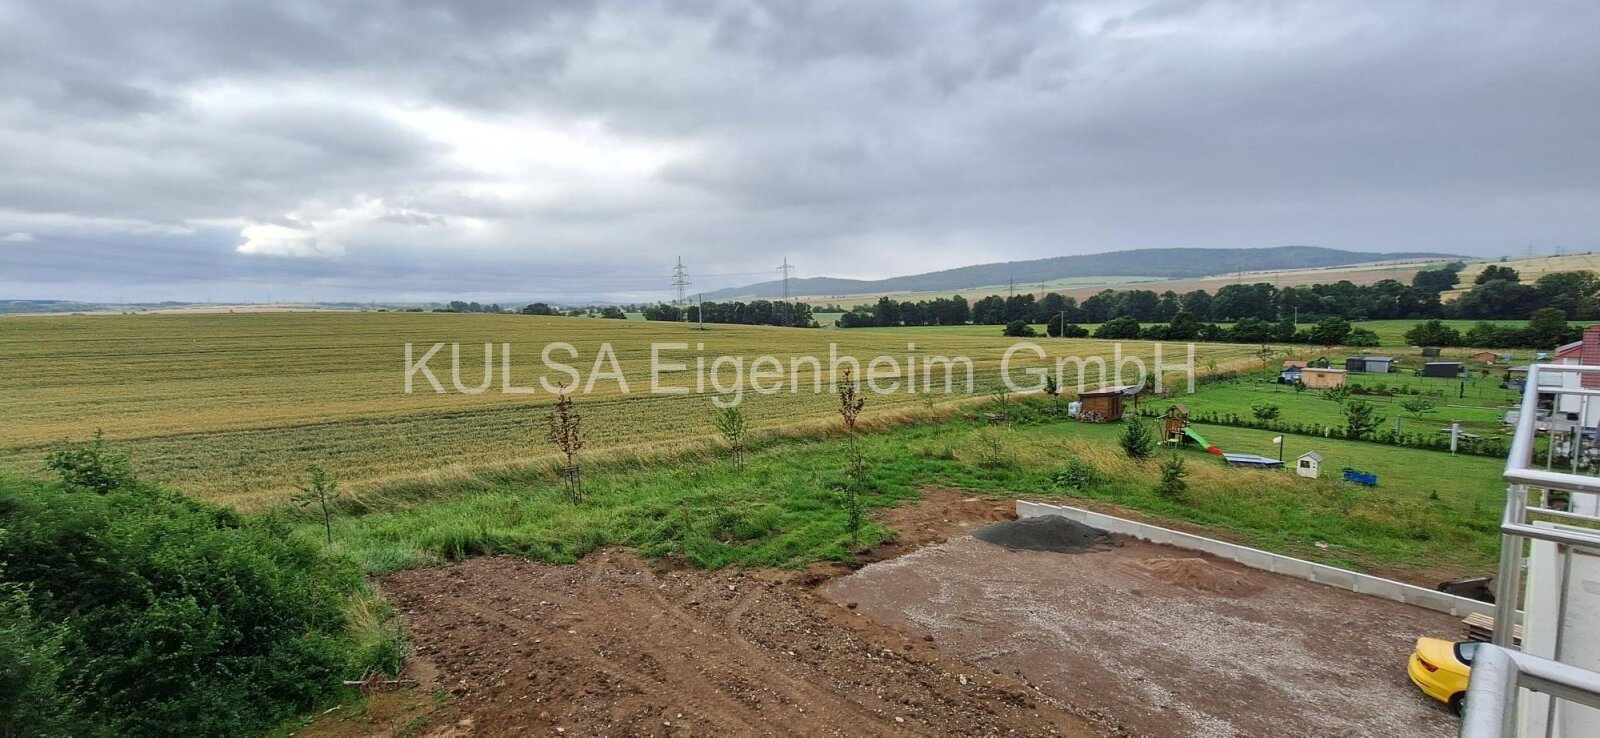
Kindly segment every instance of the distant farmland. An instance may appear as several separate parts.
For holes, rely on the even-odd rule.
[[[587,375],[602,342],[611,342],[633,394],[622,395],[614,381],[599,380],[592,395],[578,398],[590,439],[588,454],[674,443],[702,443],[710,432],[711,394],[649,395],[651,342],[704,343],[706,355],[775,356],[818,355],[826,364],[829,342],[864,361],[882,353],[905,359],[908,341],[916,342],[916,354],[970,355],[976,366],[978,394],[997,388],[999,358],[1012,341],[1002,337],[715,326],[704,333],[682,324],[504,315],[389,313],[243,313],[182,315],[21,317],[0,319],[0,382],[8,389],[0,404],[0,466],[33,473],[49,443],[88,437],[98,428],[119,448],[131,451],[142,474],[199,496],[249,508],[281,499],[300,480],[308,463],[326,465],[357,490],[462,470],[539,462],[548,458],[543,422],[551,394],[503,394],[497,364],[491,388],[481,394],[435,393],[421,376],[414,377],[414,394],[403,393],[404,343],[414,343],[418,354],[437,342],[462,343],[464,385],[483,382],[483,343],[513,344],[513,386],[538,386],[537,354],[548,341],[567,341],[579,351],[576,360],[557,354]],[[746,395],[745,412],[757,426],[774,427],[829,418],[836,399],[814,394],[808,369],[799,394]],[[1223,367],[1251,363],[1252,346],[1205,345],[1196,363],[1214,359]],[[1109,341],[1041,341],[1053,355],[1112,355]],[[869,409],[919,408],[923,398],[905,392],[869,398]],[[451,386],[448,346],[429,365],[441,382]],[[1151,343],[1128,341],[1124,351],[1149,358]],[[692,350],[668,357],[693,363]]]

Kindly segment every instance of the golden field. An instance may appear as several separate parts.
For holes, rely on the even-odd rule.
[[[695,355],[755,357],[767,353],[783,362],[782,392],[765,397],[746,390],[742,408],[755,427],[816,426],[833,414],[836,400],[826,387],[829,344],[865,363],[875,356],[968,355],[977,369],[975,394],[987,395],[999,387],[1000,356],[1015,340],[1001,337],[794,329],[716,325],[703,332],[687,325],[594,319],[472,314],[394,313],[257,313],[16,317],[0,319],[0,467],[33,473],[50,444],[87,438],[98,428],[117,447],[131,452],[140,474],[197,496],[249,508],[271,503],[291,493],[309,463],[326,466],[354,490],[429,479],[429,475],[543,462],[552,450],[544,441],[545,415],[554,395],[538,387],[541,375],[556,383],[569,378],[540,362],[539,353],[549,342],[568,341],[578,352],[576,359],[559,352],[552,357],[574,366],[586,383],[602,343],[611,344],[631,392],[604,378],[577,399],[588,437],[586,456],[711,442],[712,387],[692,392]],[[449,345],[428,363],[448,392],[436,394],[421,373],[413,376],[413,393],[404,392],[405,348],[409,341],[417,358],[437,342],[461,344],[463,385],[484,382],[484,343],[496,344],[491,387],[478,395],[453,390]],[[690,386],[690,394],[664,395],[650,393],[651,343],[686,343],[690,350],[668,351],[663,360],[687,362],[691,371],[662,375],[665,385]],[[1196,363],[1203,375],[1208,358],[1223,368],[1253,363],[1251,346],[1201,345]],[[1113,356],[1111,341],[1037,339],[1054,356]],[[901,412],[923,407],[923,397],[903,391],[868,397],[868,412]],[[824,391],[817,395],[810,365],[800,366],[800,392],[790,392],[791,356],[816,355],[823,363]],[[510,387],[535,387],[535,394],[502,393],[502,344],[511,344]],[[1152,344],[1128,341],[1125,352],[1149,359]],[[1183,360],[1183,346],[1166,346],[1166,362]],[[1044,364],[1025,352],[1014,367]]]

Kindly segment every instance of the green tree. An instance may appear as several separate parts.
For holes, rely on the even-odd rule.
[[[1375,347],[1380,345],[1381,340],[1377,333],[1369,329],[1356,327],[1352,329],[1346,338],[1344,345],[1354,347]]]
[[[316,465],[308,466],[309,482],[307,486],[299,487],[301,493],[291,498],[295,503],[303,507],[317,505],[325,530],[326,544],[331,545],[333,541],[331,528],[332,504],[340,494],[337,482],[329,478],[324,469]]]
[[[1510,267],[1498,265],[1488,265],[1474,280],[1474,285],[1483,285],[1493,281],[1502,281],[1516,283],[1520,281],[1520,275],[1516,270]]]
[[[1447,347],[1463,345],[1463,340],[1460,332],[1435,319],[1416,324],[1406,331],[1404,337],[1409,345],[1421,347]]]
[[[1268,421],[1277,419],[1280,415],[1280,407],[1272,403],[1263,401],[1259,401],[1251,404],[1251,409],[1253,417],[1261,421]]]
[[[1130,415],[1126,419],[1118,440],[1120,446],[1128,457],[1136,459],[1144,459],[1150,457],[1156,445],[1156,441],[1148,423],[1139,417]]]
[[[742,472],[744,467],[745,436],[747,429],[747,424],[742,412],[736,404],[725,408],[717,408],[714,419],[714,424],[717,430],[728,444],[736,472]]]
[[[1072,322],[1062,323],[1062,315],[1058,313],[1050,317],[1047,323],[1046,331],[1049,337],[1080,338],[1090,336],[1090,331]]]
[[[1182,500],[1187,490],[1187,483],[1185,479],[1187,475],[1184,459],[1175,452],[1160,464],[1160,481],[1157,488],[1157,493],[1164,498],[1171,500]]]
[[[1325,346],[1331,346],[1344,345],[1352,330],[1351,324],[1345,319],[1338,317],[1328,317],[1317,322],[1308,332],[1309,342]]]
[[[1325,399],[1342,405],[1351,395],[1351,388],[1347,385],[1340,385],[1332,387],[1325,388],[1320,395]]]
[[[1135,339],[1139,337],[1140,329],[1140,324],[1138,320],[1129,316],[1121,316],[1109,320],[1099,326],[1094,333],[1094,337],[1104,339]]]
[[[1015,320],[1006,324],[1003,330],[1003,334],[1008,337],[1033,337],[1037,336],[1037,332],[1030,324],[1023,320]]]
[[[1551,307],[1535,311],[1530,318],[1527,328],[1531,338],[1540,345],[1553,348],[1565,342],[1569,333],[1566,318],[1566,314],[1563,310]]]
[[[1364,400],[1354,400],[1345,403],[1343,408],[1347,426],[1346,431],[1348,436],[1352,438],[1358,438],[1373,432],[1384,419],[1378,415],[1375,406]]]

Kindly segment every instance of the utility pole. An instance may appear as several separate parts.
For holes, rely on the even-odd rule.
[[[789,284],[790,272],[795,268],[787,263],[787,258],[785,257],[782,264],[778,269],[782,276],[782,286],[784,310],[784,314],[782,320],[784,326],[789,326],[790,310],[789,304],[790,296]]]
[[[1015,281],[1014,277],[1008,277],[1008,297],[1015,297]]]
[[[681,256],[677,258],[677,263],[673,270],[673,279],[671,284],[676,288],[677,300],[676,298],[675,306],[682,308],[686,306],[686,288],[691,284],[687,280],[687,274],[686,267],[682,264]]]

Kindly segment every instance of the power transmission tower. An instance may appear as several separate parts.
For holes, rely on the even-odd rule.
[[[783,325],[787,326],[789,322],[789,302],[790,298],[789,283],[790,273],[795,267],[788,264],[786,256],[782,264],[778,269],[782,276],[782,285],[784,312],[782,319]]]
[[[1015,297],[1015,281],[1014,277],[1008,277],[1008,297]]]
[[[677,263],[673,270],[673,279],[671,284],[676,288],[676,300],[675,305],[679,307],[684,307],[686,300],[686,288],[691,284],[687,280],[687,272],[685,267],[682,262],[681,257],[678,257]]]

